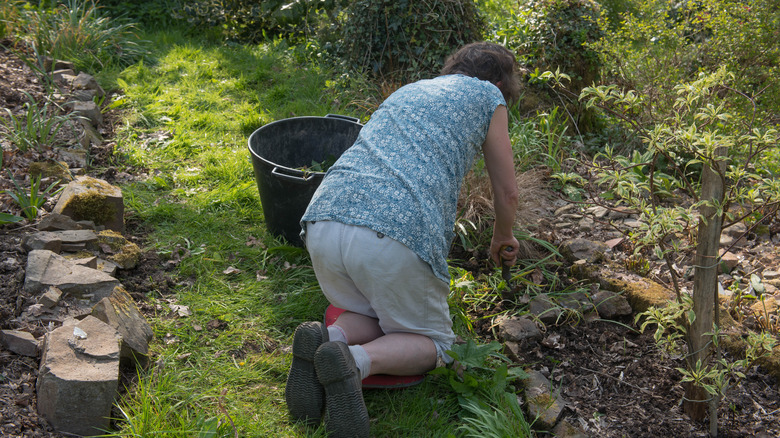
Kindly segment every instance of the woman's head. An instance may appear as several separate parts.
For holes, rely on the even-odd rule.
[[[461,74],[491,82],[500,89],[508,103],[517,101],[519,97],[519,83],[517,75],[518,67],[514,55],[506,48],[498,44],[486,42],[477,42],[466,45],[448,57],[440,75]]]

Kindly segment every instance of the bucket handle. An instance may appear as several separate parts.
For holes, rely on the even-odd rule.
[[[354,123],[358,123],[359,119],[354,117],[342,115],[334,114],[328,114],[324,117],[329,118],[334,118],[346,120]]]
[[[284,179],[291,182],[300,183],[306,183],[315,177],[315,172],[305,172],[302,177],[300,176],[287,174],[283,173],[284,168],[274,167],[271,173],[275,176],[279,178]]]

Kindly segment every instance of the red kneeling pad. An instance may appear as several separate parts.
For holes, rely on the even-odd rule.
[[[425,377],[424,375],[405,376],[383,375],[380,374],[376,375],[371,375],[362,381],[362,385],[364,389],[395,389],[409,387],[421,383]],[[325,322],[326,326],[332,325],[343,311],[345,310],[329,305],[325,312]]]

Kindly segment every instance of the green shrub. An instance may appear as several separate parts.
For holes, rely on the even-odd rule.
[[[583,87],[589,85],[598,78],[598,54],[587,45],[597,41],[603,36],[598,21],[600,14],[600,6],[592,0],[527,0],[513,10],[509,10],[498,16],[493,32],[493,38],[516,52],[520,60],[532,70],[553,71],[558,69],[571,77],[573,87],[577,87],[577,92]]]
[[[268,37],[279,35],[294,36],[298,35],[311,36],[323,21],[334,20],[344,0],[265,0],[261,2],[254,0],[197,0],[183,3],[181,10],[174,16],[185,20],[196,28],[219,32],[223,38],[245,42],[258,42]]]
[[[157,28],[174,24],[176,21],[173,17],[173,12],[181,9],[183,2],[180,0],[98,0],[98,5],[104,14],[113,17],[122,17],[142,24],[151,28]]]
[[[420,1],[398,0],[359,0],[351,3],[345,10],[346,14],[341,41],[337,46],[337,50],[351,67],[363,72],[368,72],[393,82],[405,82],[435,75],[440,69],[445,58],[455,50],[468,43],[483,39],[484,22],[472,0],[432,0]]]
[[[572,78],[572,85],[578,90],[596,80],[598,75],[598,55],[587,47],[588,43],[597,41],[602,34],[597,22],[600,6],[592,0],[529,0],[524,5],[524,9],[527,13],[527,28],[524,42],[521,46],[522,54],[530,60],[533,67],[543,71],[560,69]]]
[[[517,54],[519,61],[529,72],[523,98],[519,103],[520,112],[526,117],[541,112],[552,112],[558,107],[567,114],[566,122],[571,133],[582,135],[600,129],[592,111],[587,111],[577,100],[580,90],[599,80],[598,52],[589,48],[588,44],[598,41],[602,34],[598,20],[601,13],[600,5],[591,0],[531,0],[510,5],[493,0],[480,0],[491,19],[492,27],[488,37],[493,41],[504,45]],[[555,76],[566,77],[565,87],[555,86],[545,78],[544,72],[555,72]]]
[[[623,15],[622,26],[612,29],[604,17],[600,23],[605,33],[603,39],[590,46],[599,53],[606,77],[623,89],[635,89],[649,99],[644,107],[646,111],[637,119],[640,124],[654,123],[655,114],[668,112],[677,97],[674,88],[676,84],[693,80],[701,73],[714,73],[722,66],[736,75],[732,88],[740,90],[744,95],[729,94],[729,100],[725,103],[736,117],[747,114],[757,122],[764,121],[774,125],[780,122],[780,83],[776,79],[780,71],[780,47],[777,43],[780,33],[780,11],[775,0],[706,0],[672,3],[665,0],[651,0],[637,3],[637,12]],[[753,104],[758,111],[753,114]]]

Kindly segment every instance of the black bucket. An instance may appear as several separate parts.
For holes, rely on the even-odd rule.
[[[270,232],[278,237],[282,237],[294,245],[302,247],[300,221],[316,189],[323,179],[325,172],[300,170],[305,167],[311,167],[312,162],[322,162],[332,158],[337,158],[354,143],[362,127],[356,118],[337,115],[328,115],[324,117],[296,117],[272,122],[256,130],[248,139],[248,145],[267,227]]]

